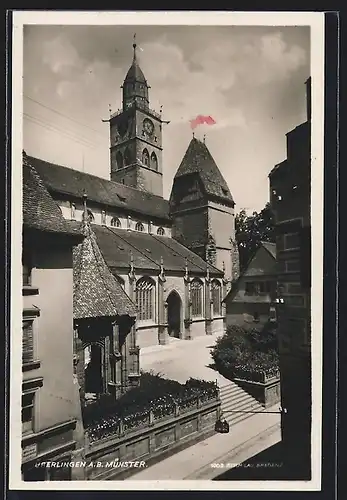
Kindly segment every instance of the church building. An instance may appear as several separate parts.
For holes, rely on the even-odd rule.
[[[163,198],[163,177],[165,170],[163,163],[162,132],[162,114],[150,109],[149,85],[138,63],[136,45],[133,44],[133,60],[122,86],[122,109],[110,116],[110,180],[29,156],[28,161],[35,168],[50,194],[59,206],[67,224],[74,228],[80,227],[83,215],[87,216],[98,246],[109,269],[128,296],[138,306],[131,349],[158,344],[166,344],[171,336],[184,340],[193,339],[198,336],[215,333],[222,334],[225,328],[225,308],[223,301],[232,283],[238,276],[238,252],[235,238],[234,201],[228,186],[205,143],[193,137],[177,170],[169,201]]]

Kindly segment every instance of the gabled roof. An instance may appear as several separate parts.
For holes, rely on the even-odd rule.
[[[195,138],[193,138],[190,143],[175,176],[175,180],[189,174],[197,174],[200,178],[207,195],[219,198],[230,204],[234,205],[234,201],[232,195],[226,182],[207,147],[205,143]]]
[[[275,260],[276,258],[276,243],[269,242],[265,241],[262,241],[261,244],[270,254]]]
[[[85,192],[88,196],[88,201],[95,202],[111,207],[120,208],[128,212],[132,212],[141,214],[167,221],[169,218],[169,206],[168,201],[158,196],[118,183],[63,166],[52,163],[33,157],[28,156],[28,159],[38,172],[49,191],[77,198],[81,200]]]
[[[239,276],[237,280],[233,283],[231,288],[223,300],[223,302],[231,295],[237,292],[239,284],[244,277],[246,276],[251,265],[261,248],[264,248],[270,255],[273,260],[273,267],[271,264],[271,269],[269,269],[267,274],[276,278],[276,244],[271,242],[261,241],[259,247],[253,253],[243,271]],[[253,277],[256,279],[256,276]]]
[[[78,246],[74,248],[74,264],[73,268],[74,276],[74,290],[73,301],[74,319],[80,319],[107,317],[116,317],[126,315],[132,317],[136,317],[136,307],[109,269],[98,246],[95,235],[89,223],[84,221],[83,226],[84,240]]]
[[[67,224],[62,214],[60,209],[47,190],[42,180],[34,167],[29,160],[25,153],[23,155],[23,224],[24,228],[29,228],[52,233],[58,233],[78,235],[82,236],[78,228],[74,228]]]
[[[211,276],[222,277],[222,271],[207,263],[197,255],[182,245],[172,238],[164,236],[159,236],[146,233],[111,227],[92,224],[93,230],[97,239],[98,245],[109,268],[114,269],[118,269],[122,268],[129,269],[130,261],[130,255],[132,255],[135,271],[147,270],[160,271],[161,260],[166,272],[184,272],[186,264],[190,273],[197,275],[205,275],[208,266],[210,271]],[[75,221],[69,221],[68,223],[75,226],[79,224]]]

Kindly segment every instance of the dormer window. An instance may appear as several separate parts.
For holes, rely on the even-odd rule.
[[[163,236],[165,235],[165,231],[164,231],[163,227],[159,227],[157,231],[157,235]]]
[[[116,217],[113,217],[111,220],[111,226],[119,228],[121,228],[121,224],[120,220]]]
[[[141,232],[145,231],[144,230],[144,225],[140,222],[138,222],[135,227],[135,230]]]

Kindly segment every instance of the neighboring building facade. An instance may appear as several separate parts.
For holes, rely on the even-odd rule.
[[[247,323],[259,323],[263,324],[270,320],[276,320],[274,306],[276,297],[277,283],[276,244],[269,242],[262,242],[237,281],[233,284],[231,289],[224,300],[226,304],[226,319],[227,325],[235,324],[240,325]]]
[[[23,278],[22,383],[22,476],[24,480],[51,480],[70,479],[72,470],[35,467],[35,463],[49,460],[71,460],[78,453],[79,426],[81,422],[79,395],[74,379],[73,358],[73,247],[81,241],[82,235],[68,225],[34,169],[24,157],[23,166],[23,252],[22,256]]]
[[[169,203],[162,195],[162,122],[159,114],[149,110],[148,85],[138,64],[134,43],[134,58],[123,84],[123,109],[110,117],[111,150],[111,181],[31,157],[29,159],[39,173],[51,195],[59,206],[65,219],[74,228],[78,226],[84,214],[83,195],[87,195],[89,217],[98,245],[109,268],[132,300],[136,303],[139,312],[136,323],[137,346],[142,347],[155,344],[165,344],[171,335],[185,340],[214,332],[223,333],[225,326],[225,312],[222,300],[230,286],[231,281],[238,276],[238,258],[234,224],[234,201],[227,185],[205,144],[193,138],[177,173]],[[182,187],[191,176],[199,187],[199,199],[190,204]],[[194,242],[189,236],[194,233]],[[196,225],[195,214],[199,221]]]
[[[311,443],[311,267],[311,219],[310,215],[311,167],[311,79],[306,82],[307,88],[307,121],[294,129],[287,134],[287,159],[275,167],[270,174],[271,205],[275,215],[277,240],[278,280],[279,303],[277,308],[281,380],[281,403],[284,410],[282,417],[282,438],[285,456],[289,463],[290,471],[299,478],[310,479]]]

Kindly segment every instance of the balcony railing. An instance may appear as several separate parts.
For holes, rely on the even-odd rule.
[[[126,109],[130,109],[134,107],[140,110],[142,110],[148,112],[159,120],[161,120],[162,117],[161,114],[151,109],[143,104],[136,102],[137,103],[133,103],[129,108]],[[124,110],[122,109],[120,109],[118,110],[112,114],[111,113],[110,119],[112,119],[118,116],[124,112]]]

